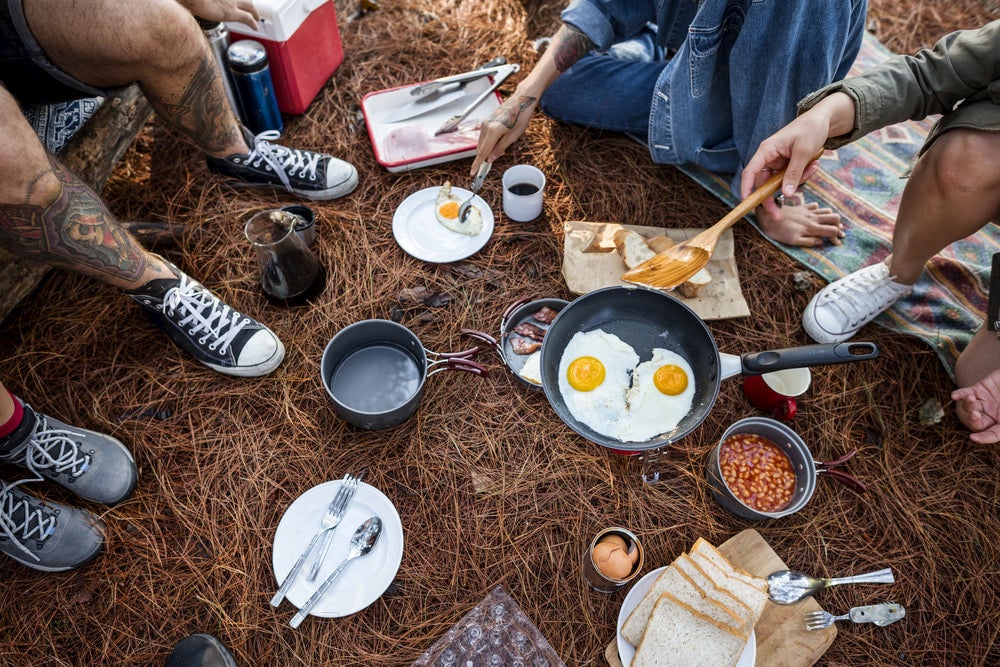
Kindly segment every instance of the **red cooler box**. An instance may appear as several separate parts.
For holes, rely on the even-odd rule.
[[[259,30],[254,31],[244,24],[230,22],[226,24],[233,43],[246,37],[261,42],[266,49],[279,108],[283,113],[296,114],[303,113],[342,62],[343,52],[333,0],[252,0],[260,15]]]

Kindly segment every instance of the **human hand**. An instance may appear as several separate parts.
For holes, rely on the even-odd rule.
[[[523,135],[537,105],[537,97],[517,91],[506,100],[488,117],[481,124],[477,152],[470,170],[470,175],[475,176],[483,162],[493,162],[504,153],[507,148]]]
[[[258,21],[260,17],[251,0],[179,0],[184,6],[196,16],[213,21],[226,21],[243,23],[256,31],[259,27]]]
[[[822,148],[828,138],[839,135],[853,127],[854,113],[854,99],[843,93],[837,92],[825,98],[774,134],[763,141],[745,166],[741,178],[741,195],[744,199],[757,187],[763,184],[774,172],[785,169],[781,191],[785,197],[792,197],[800,185],[815,173],[818,168],[813,159]],[[764,209],[777,220],[781,219],[780,206],[769,198],[763,204]]]
[[[970,440],[982,444],[994,444],[1000,442],[1000,370],[996,370],[972,386],[957,389],[952,392],[951,397],[956,403],[956,411],[959,418],[970,430]]]

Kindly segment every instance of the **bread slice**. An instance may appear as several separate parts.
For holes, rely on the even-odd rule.
[[[628,269],[632,269],[650,259],[654,257],[657,253],[649,246],[644,237],[636,232],[622,228],[614,233],[614,239],[615,245],[623,262]]]
[[[641,640],[653,608],[663,593],[669,593],[687,604],[693,609],[716,622],[748,637],[748,633],[744,629],[749,609],[745,609],[742,616],[719,600],[725,599],[716,591],[706,592],[685,575],[678,562],[687,556],[682,555],[669,566],[658,576],[650,590],[626,619],[621,628],[621,635],[634,645],[638,645]]]
[[[735,576],[736,571],[730,566],[722,567],[715,561],[707,559],[702,552],[692,552],[691,558],[711,580],[718,587],[729,592],[733,596],[739,599],[750,608],[750,614],[747,621],[747,631],[752,628],[762,613],[769,595],[745,580]]]
[[[657,236],[647,239],[647,243],[654,252],[658,254],[676,245],[676,243],[669,236]]]
[[[698,564],[687,554],[682,554],[675,562],[680,571],[703,591],[706,596],[730,610],[737,619],[742,627],[749,621],[753,611],[750,606],[726,588],[718,586]]]
[[[728,559],[713,545],[703,538],[699,537],[690,551],[692,556],[699,553],[716,563],[721,567],[728,570],[740,579],[744,580],[751,585],[759,589],[766,594],[768,588],[767,583],[763,578],[757,577],[741,569],[734,567]]]
[[[695,665],[706,667],[734,667],[747,644],[747,638],[732,632],[669,593],[663,593],[657,600],[644,633],[631,663],[633,667],[688,667]]]
[[[694,298],[700,295],[701,291],[712,281],[712,275],[707,269],[702,268],[693,276],[682,284],[678,286],[678,291],[686,298]]]

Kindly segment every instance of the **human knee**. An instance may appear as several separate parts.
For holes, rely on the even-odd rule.
[[[946,196],[950,194],[965,196],[970,194],[996,192],[1000,189],[1000,135],[976,130],[956,129],[942,134],[927,153],[934,177],[940,191]]]
[[[191,61],[202,57],[206,48],[204,36],[191,13],[175,0],[146,0],[143,5],[141,25],[134,50],[141,64],[163,70],[173,70],[184,66]]]

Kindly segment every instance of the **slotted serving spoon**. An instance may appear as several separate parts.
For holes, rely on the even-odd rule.
[[[719,221],[690,239],[684,241],[658,254],[645,262],[626,272],[622,277],[623,281],[658,289],[673,289],[686,281],[707,265],[722,234],[780,188],[785,169],[777,172]],[[818,159],[824,153],[823,148],[811,159],[810,163]]]

